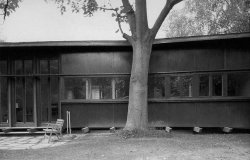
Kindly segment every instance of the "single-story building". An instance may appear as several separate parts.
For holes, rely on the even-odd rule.
[[[0,43],[0,127],[40,127],[59,118],[66,119],[66,111],[70,111],[72,127],[76,128],[89,127],[123,127],[126,121],[128,101],[128,94],[132,57],[132,47],[125,41],[75,41],[71,42],[40,42],[6,43]],[[160,39],[155,41],[150,62],[148,89],[149,119],[149,125],[154,126],[191,127],[197,126],[204,127],[217,127],[250,128],[250,33],[180,38]]]

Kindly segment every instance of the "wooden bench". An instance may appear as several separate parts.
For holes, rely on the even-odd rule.
[[[56,123],[48,123],[47,127],[46,129],[42,129],[45,131],[44,138],[46,138],[48,132],[49,136],[49,141],[47,142],[50,142],[52,134],[55,134],[58,138],[59,140],[61,136],[62,138],[62,129],[64,122],[64,120],[62,119],[57,119]]]

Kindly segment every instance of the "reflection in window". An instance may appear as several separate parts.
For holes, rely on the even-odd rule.
[[[170,79],[170,92],[172,97],[176,97],[181,96],[188,97],[186,96],[191,97],[192,95],[192,82],[191,84],[192,77],[190,76],[171,76]]]
[[[148,86],[148,97],[151,98],[161,98],[165,97],[165,78],[163,77],[149,77]]]
[[[250,74],[248,73],[235,73],[233,74],[229,74],[228,77],[228,96],[250,96]]]
[[[103,78],[91,78],[91,98],[94,99],[112,99],[112,91],[111,78],[107,78],[101,77]]]
[[[94,77],[90,78],[78,77],[65,77],[64,80],[64,99],[69,99],[67,100],[74,99],[127,99],[129,95],[129,77],[119,77],[115,78],[107,77]]]
[[[200,81],[199,88],[199,96],[208,96],[209,94],[209,76],[207,75],[201,75],[200,78],[199,83]]]
[[[220,75],[213,75],[212,78],[212,96],[222,96],[222,76]]]
[[[86,85],[86,80],[87,82],[86,78],[78,77],[66,77],[65,79],[64,77],[64,82],[65,92],[64,99],[86,99],[88,92],[87,94]]]
[[[120,78],[115,78],[115,99],[127,99],[129,95],[129,77],[124,77]]]

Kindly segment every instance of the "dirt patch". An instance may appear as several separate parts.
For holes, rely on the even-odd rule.
[[[171,138],[172,136],[173,135],[163,130],[149,129],[147,130],[131,130],[133,131],[127,130],[120,130],[116,131],[115,135],[124,139],[133,138],[153,138],[151,137],[158,138]]]

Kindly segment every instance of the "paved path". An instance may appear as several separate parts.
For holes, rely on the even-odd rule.
[[[38,136],[1,136],[0,139],[0,150],[14,150],[33,149],[38,149],[42,148],[53,147],[65,144],[66,143],[72,141],[72,139],[74,139],[78,137],[75,135],[70,136],[64,135],[62,139],[58,140],[56,136],[53,136],[50,143],[48,143],[48,136],[45,140],[44,137],[45,136],[40,135]]]

